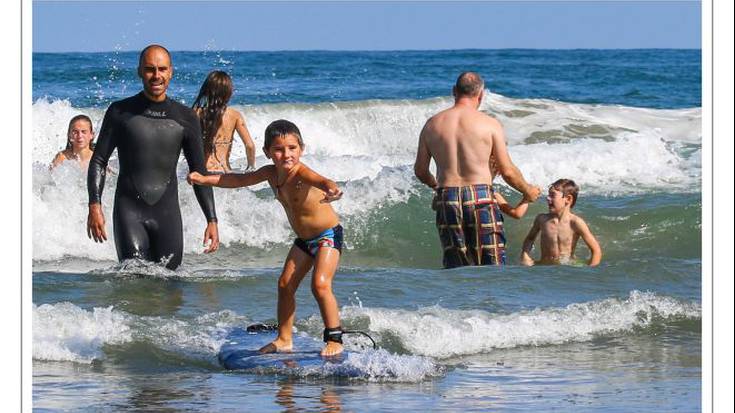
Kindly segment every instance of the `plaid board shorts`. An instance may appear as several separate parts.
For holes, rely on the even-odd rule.
[[[505,239],[503,221],[503,217],[495,200],[492,186],[485,184],[460,187],[451,187],[437,188],[431,207],[436,211],[436,223],[443,251],[443,264],[445,268],[473,265],[502,265],[506,263]]]

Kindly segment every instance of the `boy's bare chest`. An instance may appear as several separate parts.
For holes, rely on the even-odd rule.
[[[561,222],[553,220],[549,220],[543,224],[541,234],[543,241],[548,244],[553,245],[557,245],[558,247],[571,246],[573,238],[573,232],[569,223],[567,222]]]
[[[276,197],[284,206],[292,208],[301,206],[305,204],[309,198],[313,196],[312,191],[316,189],[307,184],[303,183],[300,179],[294,179],[293,181],[276,188]]]

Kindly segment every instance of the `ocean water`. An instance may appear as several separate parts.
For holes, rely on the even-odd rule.
[[[206,73],[221,68],[232,74],[236,89],[231,105],[242,112],[258,149],[267,123],[283,117],[299,125],[307,145],[303,162],[342,185],[344,198],[333,204],[343,221],[347,246],[333,284],[345,328],[367,330],[381,349],[366,350],[366,341],[349,336],[346,346],[353,351],[342,369],[321,368],[254,373],[225,371],[216,356],[229,331],[253,322],[275,322],[276,280],[293,236],[282,209],[264,184],[249,188],[215,190],[222,248],[214,256],[200,253],[204,219],[185,180],[187,169],[182,157],[178,171],[185,243],[184,263],[176,272],[142,262],[117,263],[113,242],[97,245],[86,237],[86,174],[70,162],[49,172],[48,163],[64,145],[67,121],[79,112],[88,114],[98,129],[108,104],[141,90],[135,71],[137,52],[33,54],[33,222],[33,406],[38,411],[567,411],[700,411],[701,398],[701,54],[699,50],[492,50],[359,52],[173,52],[175,72],[168,94],[190,105]],[[509,266],[441,270],[440,248],[430,207],[431,192],[412,176],[418,133],[428,117],[452,104],[451,87],[459,71],[477,70],[486,78],[487,96],[480,109],[502,121],[511,156],[529,181],[545,187],[561,176],[574,179],[582,188],[575,211],[585,219],[604,250],[602,265],[519,267],[520,246],[536,214],[547,210],[542,199],[521,220],[506,219]],[[297,294],[297,333],[320,339],[322,326],[318,309],[306,284]],[[109,235],[115,180],[108,178],[103,201]],[[245,167],[244,147],[236,140],[233,150],[233,166]],[[499,178],[495,184],[513,203],[521,197]],[[582,243],[577,254],[585,259],[589,253]],[[262,166],[269,161],[259,153],[255,163]]]

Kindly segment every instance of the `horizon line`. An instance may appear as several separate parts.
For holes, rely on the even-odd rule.
[[[512,50],[555,51],[579,51],[583,50],[608,51],[660,50],[695,50],[702,51],[701,47],[697,48],[685,47],[629,47],[607,48],[587,48],[583,47],[555,48],[511,47],[505,48],[470,48],[448,49],[443,48],[439,49],[276,49],[272,50],[234,49],[199,50],[195,49],[169,49],[170,52],[184,53],[203,52],[239,52],[262,53],[285,52],[431,52],[454,51],[489,51]],[[40,51],[32,50],[32,54],[39,53],[52,54],[75,53],[139,53],[145,46],[140,49],[117,50],[80,51],[76,50],[54,51]]]

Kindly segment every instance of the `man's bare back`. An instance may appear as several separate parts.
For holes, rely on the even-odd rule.
[[[434,158],[437,166],[437,186],[442,187],[458,187],[476,184],[492,184],[492,177],[488,161],[493,151],[493,138],[503,133],[500,125],[496,120],[481,112],[466,106],[455,106],[437,114],[428,120],[421,136],[425,141],[428,150]]]
[[[457,96],[454,106],[439,113],[428,120],[421,132],[414,170],[420,181],[433,188],[458,187],[481,184],[492,185],[494,173],[498,172],[508,184],[523,194],[532,202],[536,200],[540,194],[540,188],[528,184],[519,170],[513,163],[508,153],[503,128],[499,121],[478,110],[483,94],[475,96]],[[429,170],[430,162],[433,157],[437,168],[436,179]],[[491,162],[497,169],[492,171]]]

